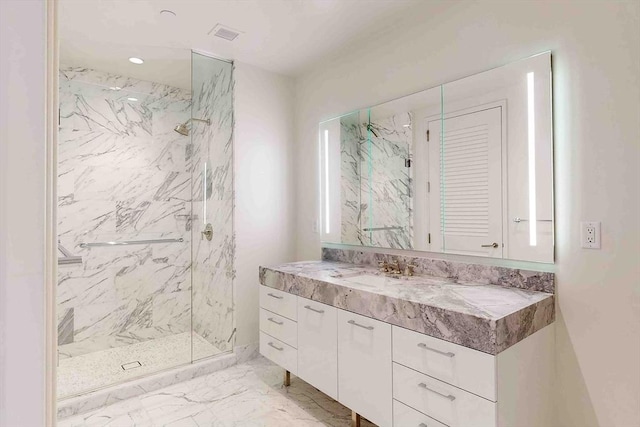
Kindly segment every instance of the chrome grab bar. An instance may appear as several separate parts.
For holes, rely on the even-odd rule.
[[[419,383],[418,386],[419,387],[431,392],[439,395],[452,401],[456,399],[455,396],[451,395],[446,395],[430,388],[424,383]]]
[[[423,349],[438,353],[439,354],[449,357],[454,357],[455,355],[454,353],[450,352],[444,352],[440,350],[435,349],[427,346],[427,345],[423,343],[419,343],[417,346]]]
[[[368,330],[372,330],[375,328],[372,326],[368,326],[362,325],[358,323],[353,320],[348,320],[350,321],[346,322],[352,325],[357,326]]]
[[[388,227],[379,227],[367,228],[363,228],[363,231],[377,231],[396,230],[402,230],[405,228],[401,226],[390,226]]]
[[[82,248],[112,246],[140,245],[144,244],[167,243],[182,242],[185,240],[182,238],[168,238],[164,239],[155,239],[143,240],[121,241],[95,242],[91,243],[81,243],[79,246]]]
[[[58,249],[63,255],[63,257],[58,257],[58,265],[63,265],[82,264],[82,257],[73,255],[72,253],[65,248],[58,242]]]

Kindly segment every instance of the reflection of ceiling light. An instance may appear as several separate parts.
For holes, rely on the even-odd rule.
[[[171,17],[175,17],[176,15],[176,13],[170,10],[168,10],[164,9],[166,10],[161,10],[160,13],[162,16]]]
[[[129,97],[127,98],[129,101],[136,102],[139,100],[137,98],[133,97]]]
[[[129,60],[131,63],[139,65],[144,63],[145,62],[141,59],[136,57],[130,57]]]
[[[108,89],[115,91],[121,90],[121,87],[115,86],[113,86]]]
[[[405,128],[409,128],[412,126],[410,124],[406,124],[402,126]]]

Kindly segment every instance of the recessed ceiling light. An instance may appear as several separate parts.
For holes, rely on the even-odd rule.
[[[139,100],[137,98],[133,97],[129,97],[127,98],[129,101],[136,102]]]
[[[121,87],[115,86],[113,86],[109,88],[110,90],[117,91],[121,90]]]
[[[162,16],[173,17],[177,16],[176,15],[176,13],[170,10],[164,9],[165,10],[161,10],[160,13]]]
[[[129,60],[131,63],[139,65],[144,63],[144,61],[140,58],[134,57],[130,57]]]

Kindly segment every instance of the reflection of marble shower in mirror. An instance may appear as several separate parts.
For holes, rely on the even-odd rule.
[[[551,55],[547,52],[500,67],[329,120],[320,123],[320,131],[328,136],[329,146],[322,148],[322,153],[328,153],[327,169],[321,171],[323,213],[325,206],[342,206],[333,210],[320,239],[325,242],[513,259],[541,262],[553,262],[553,144],[551,120]]]
[[[208,127],[209,126],[211,125],[211,121],[208,119],[204,120],[204,119],[191,118],[185,122],[178,125],[174,128],[174,131],[184,136],[189,136],[190,132],[190,130],[187,126],[189,122],[196,121],[206,123]]]

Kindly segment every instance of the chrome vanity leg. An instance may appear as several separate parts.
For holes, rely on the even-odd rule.
[[[359,414],[354,411],[352,411],[351,416],[351,427],[360,427],[361,425],[360,420],[361,422],[361,418]]]
[[[284,374],[284,386],[286,387],[290,386],[291,382],[290,373],[290,371],[286,370]]]

